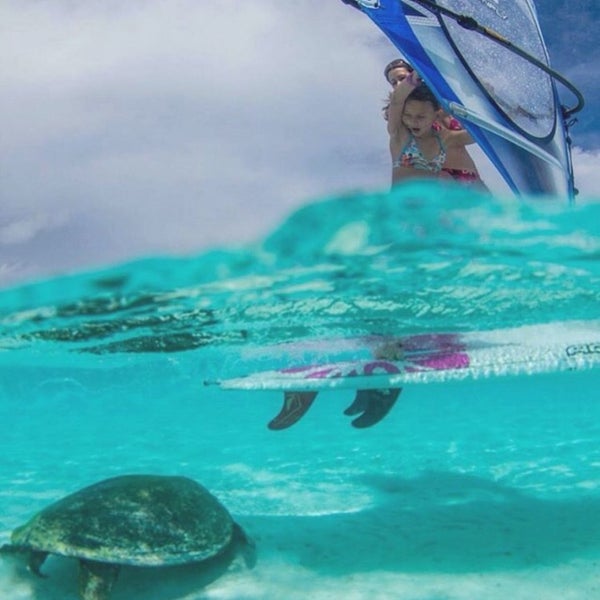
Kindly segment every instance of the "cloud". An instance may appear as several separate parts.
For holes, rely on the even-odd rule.
[[[13,245],[22,244],[30,241],[46,229],[53,229],[59,226],[65,222],[65,217],[58,215],[47,215],[42,213],[38,213],[22,218],[17,218],[8,222],[4,225],[0,224],[0,245]]]
[[[582,199],[592,199],[600,201],[600,176],[599,172],[600,160],[600,149],[596,150],[584,150],[575,146],[572,151],[574,168],[575,184]]]
[[[1,212],[29,211],[26,220],[35,221],[38,213],[60,212],[75,222],[93,214],[99,227],[112,220],[110,237],[128,240],[122,256],[151,252],[189,252],[214,244],[247,241],[266,231],[292,209],[309,198],[352,188],[372,186],[387,178],[386,138],[378,107],[384,84],[379,68],[387,56],[379,48],[364,46],[364,31],[377,35],[366,19],[341,3],[283,3],[272,0],[254,3],[195,2],[191,0],[144,2],[25,2],[4,2],[0,8],[3,94],[0,100],[4,178]],[[382,163],[371,169],[373,156]]]
[[[374,32],[365,19],[340,3],[284,4],[272,0],[256,3],[195,2],[191,0],[144,2],[30,2],[3,2],[0,9],[3,93],[0,97],[1,150],[3,165],[0,264],[16,280],[20,271],[30,276],[131,258],[142,254],[198,251],[209,246],[248,242],[263,235],[295,207],[315,196],[378,183],[382,175],[387,179],[386,141],[379,113],[379,96],[384,85],[378,49],[364,50],[364,31]],[[50,233],[48,215],[60,214],[60,240]],[[381,161],[380,171],[369,169],[369,159],[376,155]],[[312,12],[318,8],[323,18],[315,19]],[[381,138],[371,135],[380,127]]]

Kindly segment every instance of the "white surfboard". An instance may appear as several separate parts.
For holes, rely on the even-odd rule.
[[[400,389],[406,385],[501,376],[525,375],[564,371],[576,371],[600,367],[600,321],[539,325],[480,332],[423,334],[385,340],[370,358],[332,362],[317,360],[308,364],[288,365],[279,369],[252,373],[241,377],[205,382],[232,390],[278,390],[284,392],[284,406],[281,413],[270,424],[271,429],[282,429],[296,422],[308,409],[320,390],[346,388],[357,390],[357,396],[346,414],[368,413],[371,404],[371,414],[354,426],[370,426],[385,416],[399,395]]]
[[[382,358],[370,358],[353,361],[313,363],[306,365],[291,365],[278,369],[249,374],[241,377],[209,382],[226,389],[259,390],[288,390],[305,391],[332,388],[385,388],[398,385],[426,383],[460,379],[586,369],[600,366],[600,322],[593,322],[566,326],[551,324],[481,332],[427,334],[398,338],[399,352],[404,355],[397,360]]]

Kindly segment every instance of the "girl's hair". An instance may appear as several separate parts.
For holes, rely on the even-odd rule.
[[[424,102],[430,102],[436,111],[441,108],[439,102],[435,96],[427,86],[423,83],[419,84],[411,92],[406,99],[406,103],[410,100],[414,100]]]
[[[392,96],[392,92],[389,92],[387,96],[383,101],[383,105],[382,110],[386,110],[389,109],[391,102]]]

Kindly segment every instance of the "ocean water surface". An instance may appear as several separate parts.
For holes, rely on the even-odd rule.
[[[457,188],[415,183],[389,193],[348,195],[310,203],[253,246],[224,248],[187,258],[151,258],[0,291],[0,544],[9,542],[11,531],[47,504],[103,478],[132,473],[184,475],[199,481],[217,496],[257,544],[257,565],[249,570],[240,559],[165,569],[124,569],[112,595],[115,600],[268,599],[314,598],[435,600],[526,599],[600,599],[600,368],[407,386],[387,418],[369,429],[354,429],[343,412],[352,399],[352,390],[323,391],[306,416],[292,428],[274,433],[265,426],[282,406],[279,391],[227,391],[203,383],[266,370],[372,354],[366,340],[374,337],[486,331],[544,325],[548,338],[567,334],[572,324],[600,331],[600,203],[585,198],[572,207],[555,199],[503,200]],[[76,600],[77,563],[53,557],[43,566],[49,578],[34,578],[19,560],[0,555],[0,599]]]

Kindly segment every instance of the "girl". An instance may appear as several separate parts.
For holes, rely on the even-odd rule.
[[[482,184],[470,158],[465,150],[465,146],[474,142],[465,129],[453,130],[440,126],[437,120],[443,118],[439,103],[433,94],[418,78],[415,73],[410,73],[391,93],[388,114],[388,131],[390,135],[390,150],[393,162],[392,185],[408,178],[427,177],[455,179],[454,173],[459,173],[463,182]]]

